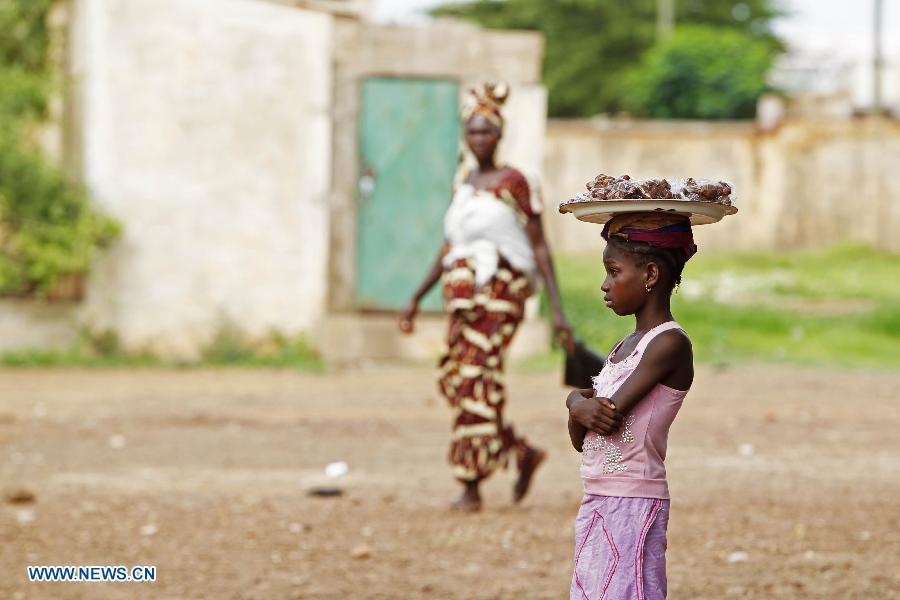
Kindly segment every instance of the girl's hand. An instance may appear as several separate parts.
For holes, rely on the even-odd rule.
[[[399,322],[399,328],[402,333],[407,334],[411,334],[414,330],[414,321],[418,308],[418,304],[415,300],[411,300],[406,309],[401,314]]]
[[[601,435],[608,435],[615,432],[621,427],[623,420],[622,416],[618,413],[614,404],[608,399],[594,396],[594,390],[575,390],[569,396],[567,403],[571,417],[584,427]]]

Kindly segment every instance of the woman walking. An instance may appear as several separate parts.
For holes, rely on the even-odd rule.
[[[477,167],[459,171],[452,201],[445,217],[445,241],[431,270],[415,292],[400,320],[401,331],[411,333],[420,300],[442,277],[445,307],[449,314],[448,349],[440,364],[439,387],[455,414],[449,457],[454,476],[465,486],[462,495],[451,505],[454,509],[475,512],[482,506],[478,485],[500,466],[505,467],[510,454],[515,459],[519,474],[512,497],[518,503],[528,491],[533,474],[545,457],[545,452],[528,444],[503,415],[506,397],[503,379],[504,355],[523,317],[525,300],[535,292],[538,276],[545,282],[551,304],[555,334],[568,348],[572,343],[571,329],[564,315],[549,250],[543,234],[540,195],[517,169],[496,164],[496,153],[504,125],[501,109],[508,93],[505,84],[472,90],[463,114],[466,144],[477,161]]]

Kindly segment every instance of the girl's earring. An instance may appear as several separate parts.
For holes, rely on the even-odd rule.
[[[645,289],[647,293],[650,293],[651,291],[651,286],[650,288],[649,284],[645,284]]]

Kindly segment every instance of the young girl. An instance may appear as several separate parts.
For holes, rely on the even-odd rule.
[[[687,217],[654,213],[629,213],[616,216],[604,226],[603,237],[608,242],[603,255],[606,277],[602,285],[606,305],[618,315],[635,315],[636,329],[613,348],[605,368],[594,380],[594,389],[576,390],[567,398],[571,444],[582,454],[581,474],[586,492],[576,519],[575,565],[570,591],[571,599],[660,599],[666,596],[665,554],[669,499],[664,463],[668,431],[693,381],[692,347],[688,336],[675,321],[670,309],[670,295],[680,279],[685,262],[697,251]]]

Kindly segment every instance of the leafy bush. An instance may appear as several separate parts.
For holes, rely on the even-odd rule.
[[[556,117],[587,117],[602,113],[616,113],[627,107],[627,101],[632,91],[623,75],[638,63],[656,39],[656,21],[657,1],[649,0],[451,0],[432,10],[433,14],[467,20],[488,28],[541,31],[546,41],[544,59],[543,80],[549,91],[549,114]],[[717,0],[680,0],[675,3],[675,22],[713,27],[722,32],[740,32],[762,43],[771,57],[777,55],[785,46],[773,33],[772,23],[782,12],[778,0],[742,0],[736,3]]]
[[[755,115],[757,98],[767,89],[766,76],[772,64],[772,55],[766,44],[737,31],[724,31],[702,26],[679,27],[673,36],[650,49],[636,68],[629,72],[626,78],[630,92],[626,99],[626,107],[639,116],[673,119],[714,119],[751,118]]]
[[[84,190],[68,180],[61,170],[47,163],[29,137],[35,126],[46,117],[48,95],[53,88],[48,56],[49,42],[46,19],[52,0],[0,0],[0,295],[45,295],[66,278],[86,274],[97,251],[119,234],[119,225],[93,208]]]
[[[17,122],[37,120],[44,116],[49,85],[49,80],[45,77],[26,72],[20,68],[0,68],[0,120],[11,122]]]
[[[44,71],[47,64],[47,49],[49,45],[49,34],[46,24],[46,17],[55,0],[0,0],[0,30],[3,34],[0,38],[0,66],[16,65],[31,72]]]

